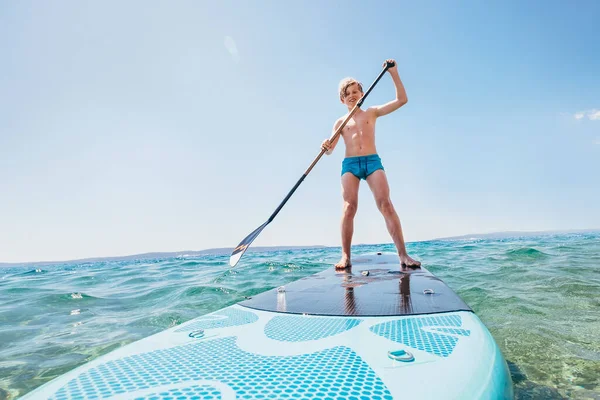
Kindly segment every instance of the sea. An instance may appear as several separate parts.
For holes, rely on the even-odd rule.
[[[0,265],[0,400],[17,398],[54,378],[115,349],[191,319],[241,301],[245,298],[321,271],[340,259],[340,247],[317,247],[282,250],[248,251],[235,269],[228,266],[228,254],[187,255],[148,257],[40,264]],[[472,308],[488,328],[507,360],[515,387],[515,399],[600,399],[600,232],[581,233],[556,233],[503,237],[470,237],[407,243],[409,254],[446,283]],[[394,252],[393,244],[353,246],[353,255],[377,252]]]

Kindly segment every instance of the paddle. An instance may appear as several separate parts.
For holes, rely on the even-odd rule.
[[[313,161],[306,171],[297,182],[267,221],[257,228],[241,241],[239,245],[234,249],[230,257],[230,266],[233,267],[237,264],[249,246],[262,231],[276,216],[313,168],[321,158],[326,151],[322,149],[318,156]],[[362,105],[364,101],[375,86],[383,76],[388,69],[394,66],[394,63],[386,62],[384,68],[376,79],[371,85],[345,119],[330,139],[330,144],[341,134],[342,130],[353,115]]]

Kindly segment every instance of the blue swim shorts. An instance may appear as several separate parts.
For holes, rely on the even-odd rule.
[[[365,179],[374,172],[379,169],[384,170],[380,157],[376,154],[370,154],[372,155],[364,156],[348,157],[343,160],[342,164],[342,168],[341,175],[343,175],[347,172],[351,173],[355,176],[360,179]]]

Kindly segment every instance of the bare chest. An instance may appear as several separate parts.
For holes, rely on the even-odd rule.
[[[364,114],[359,116],[355,116],[349,120],[344,128],[343,133],[349,135],[362,134],[372,134],[374,131],[375,120]]]

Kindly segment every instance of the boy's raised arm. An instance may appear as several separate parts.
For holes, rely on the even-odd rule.
[[[378,117],[388,114],[396,110],[402,106],[408,101],[406,92],[398,73],[397,68],[397,63],[393,60],[386,60],[386,62],[394,62],[394,66],[388,69],[394,83],[396,91],[396,99],[387,103],[383,105],[371,107],[374,109],[377,116]]]

